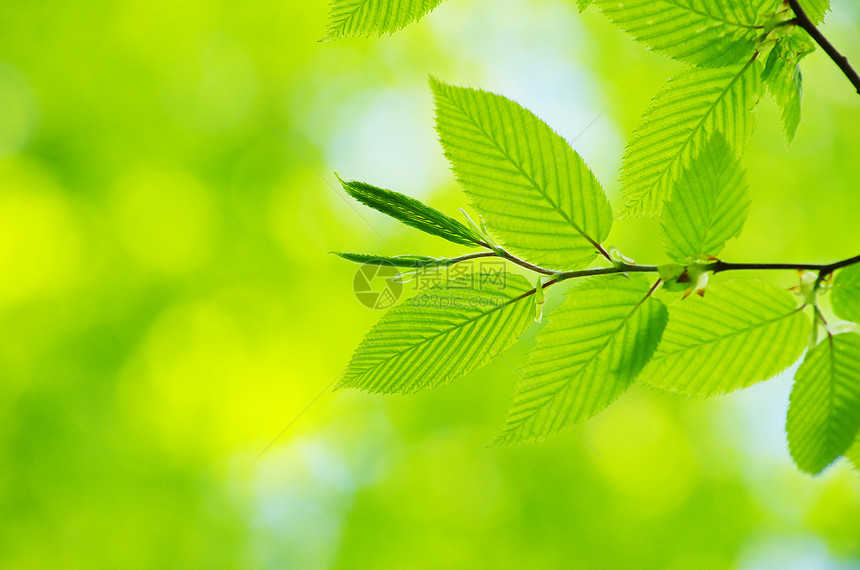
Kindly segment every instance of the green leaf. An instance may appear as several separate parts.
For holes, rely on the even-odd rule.
[[[715,69],[688,68],[677,75],[657,94],[634,132],[632,141],[625,152],[621,177],[625,216],[650,216],[658,213],[669,194],[675,178],[715,132],[722,133],[730,147],[738,151],[742,150],[754,129],[756,121],[753,111],[761,95],[760,64],[751,60],[746,65]]]
[[[715,135],[681,173],[664,208],[661,218],[664,245],[669,256],[680,263],[687,263],[691,260],[715,256],[722,250],[727,240],[739,235],[748,214],[750,202],[745,174],[732,150],[721,135]]]
[[[540,332],[521,381],[517,386],[513,404],[501,433],[494,442],[499,445],[542,440],[565,426],[590,418],[613,402],[631,385],[656,348],[667,320],[667,311],[662,302],[650,296],[650,287],[647,279],[635,274],[628,278],[620,276],[613,278],[600,277],[584,280],[568,292],[566,302],[553,312],[549,322]]]
[[[386,313],[365,337],[355,353],[339,385],[376,393],[410,393],[444,384],[484,365],[499,353],[512,346],[534,317],[535,303],[525,295],[533,290],[529,282],[519,275],[503,273],[499,275],[477,274],[452,280],[442,287],[424,291]]]
[[[811,21],[815,24],[819,24],[823,21],[826,14],[830,9],[830,0],[798,0],[801,6]]]
[[[427,256],[417,255],[383,256],[343,252],[331,252],[335,255],[345,260],[361,264],[382,265],[391,265],[401,268],[416,268],[443,267],[451,264],[453,260],[445,258],[435,258]]]
[[[806,348],[809,319],[799,310],[794,296],[771,282],[738,280],[711,285],[703,298],[693,296],[669,306],[669,322],[654,357],[641,374],[641,381],[661,389],[677,393],[706,396],[730,392],[773,377],[796,361]]]
[[[748,60],[753,54],[762,33],[761,27],[768,17],[779,5],[779,0],[594,0],[594,4],[615,24],[646,45],[671,57],[689,62],[698,66],[722,66],[735,64]]]
[[[415,199],[394,191],[382,189],[362,182],[352,181],[348,182],[341,180],[344,188],[350,195],[360,202],[392,217],[409,226],[458,244],[474,247],[481,244],[481,237],[473,230],[456,220],[431,207]]]
[[[592,0],[576,0],[578,10],[581,14],[592,2]]]
[[[324,42],[354,36],[379,36],[397,31],[417,21],[436,7],[443,0],[332,0],[329,15],[329,28]]]
[[[851,462],[855,469],[855,470],[860,471],[860,433],[859,433],[853,444],[844,454],[847,459]]]
[[[781,39],[771,52],[762,75],[763,82],[781,110],[781,116],[785,134],[788,142],[793,141],[801,119],[802,75],[798,64],[805,57],[814,51],[814,46],[802,30],[795,30],[792,34]]]
[[[786,427],[790,452],[799,469],[812,474],[819,473],[847,450],[853,443],[860,427],[860,335],[850,333],[829,337],[808,353],[797,372],[790,398]]]
[[[839,271],[835,278],[831,292],[831,303],[834,313],[840,318],[860,324],[860,265],[855,264]]]
[[[597,246],[608,236],[612,223],[612,212],[602,188],[582,159],[565,140],[529,111],[504,97],[482,91],[456,87],[430,80],[436,101],[437,127],[445,153],[472,203],[508,249],[535,264],[558,269],[574,269],[587,266],[597,255]]]

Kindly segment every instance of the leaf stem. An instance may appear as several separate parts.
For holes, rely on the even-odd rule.
[[[479,254],[472,254],[472,256],[462,256],[462,258],[455,258],[459,261],[471,259],[479,257],[487,257],[496,256],[509,261],[515,264],[534,272],[544,275],[553,276],[561,272],[544,268],[530,263],[513,255],[501,248],[492,246],[481,240],[478,244],[490,250],[490,252],[486,252]]]
[[[558,275],[560,272],[558,271],[546,269],[532,264],[524,260],[518,258],[503,250],[503,255],[499,256],[532,271],[545,275],[552,276]]]
[[[648,265],[624,264],[619,264],[614,267],[602,268],[596,268],[573,271],[561,272],[557,274],[557,281],[562,281],[573,278],[603,275],[630,273],[657,273],[659,270],[658,266]]]
[[[497,257],[496,253],[492,251],[485,252],[481,252],[469,254],[464,255],[448,259],[449,262],[448,266],[458,263],[471,260],[483,258],[493,257]]]
[[[840,53],[829,41],[813,23],[800,5],[798,0],[788,0],[788,3],[796,15],[796,24],[800,27],[805,30],[836,64],[852,84],[860,95],[860,76],[849,63],[848,58]]]

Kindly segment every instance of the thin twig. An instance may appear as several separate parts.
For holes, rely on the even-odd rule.
[[[860,255],[830,264],[801,264],[779,263],[732,263],[717,261],[703,266],[704,270],[716,273],[743,270],[798,270],[817,271],[819,275],[819,282],[837,270],[851,265],[860,264]],[[625,264],[621,263],[613,267],[604,267],[552,273],[553,278],[544,283],[541,288],[545,289],[557,283],[575,278],[628,273],[659,273],[659,266],[650,265]],[[516,302],[535,294],[537,289],[535,288],[511,300],[507,304]],[[651,291],[655,290],[662,280],[658,279]]]
[[[708,269],[715,273],[736,270],[799,270],[818,271],[822,279],[827,276],[840,269],[855,264],[860,263],[860,255],[830,264],[801,264],[779,263],[732,263],[717,261],[709,265]]]

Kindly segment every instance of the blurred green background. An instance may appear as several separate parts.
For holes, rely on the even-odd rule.
[[[591,10],[580,16],[571,0],[449,0],[423,22],[387,39],[317,43],[325,29],[327,2],[86,0],[82,2],[3,2],[0,13],[0,568],[860,568],[860,479],[843,461],[815,480],[795,472],[782,432],[791,378],[787,375],[732,396],[704,401],[669,396],[637,387],[592,421],[539,446],[485,448],[504,418],[516,373],[502,361],[436,392],[407,397],[381,397],[327,390],[378,313],[359,305],[350,289],[355,267],[326,253],[333,250],[444,255],[458,248],[351,205],[333,188],[334,172],[420,197],[452,214],[464,203],[435,141],[427,76],[501,92],[529,107],[575,144],[614,198],[624,144],[652,95],[680,66],[637,45]],[[745,158],[756,199],[746,231],[724,254],[731,261],[830,261],[859,253],[860,98],[820,51],[806,61],[805,120],[791,149],[784,143],[774,104],[763,101],[758,131]],[[619,222],[610,241],[641,262],[664,262],[654,222]],[[840,48],[860,62],[860,6],[853,0],[835,0],[825,31]],[[506,356],[516,367],[524,363],[528,338]],[[312,402],[306,413],[261,457],[260,452]]]

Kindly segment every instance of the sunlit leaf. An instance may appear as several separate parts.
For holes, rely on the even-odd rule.
[[[750,202],[745,174],[732,150],[721,135],[716,135],[709,140],[701,151],[681,173],[664,208],[661,218],[664,245],[669,256],[680,263],[684,263],[691,259],[715,256],[722,250],[727,240],[739,235],[748,214]]]
[[[830,9],[830,0],[798,0],[801,6],[809,18],[814,24],[818,24],[822,22],[825,16]]]
[[[791,393],[786,425],[790,453],[799,469],[814,474],[819,473],[852,445],[860,427],[860,335],[850,333],[828,337],[807,354],[796,375],[793,389]]]
[[[612,21],[636,39],[654,49],[672,57],[701,66],[722,66],[736,64],[747,60],[753,55],[757,43],[762,35],[762,26],[769,16],[780,4],[779,0],[594,0],[594,4]]]
[[[494,275],[478,274],[451,280],[445,286],[424,291],[386,313],[363,339],[342,378],[339,386],[379,393],[408,393],[442,385],[485,364],[500,352],[510,347],[533,320],[535,307],[533,299],[523,296],[533,288],[522,276],[503,273]]]
[[[591,417],[610,404],[630,386],[657,346],[667,319],[667,312],[663,303],[649,295],[650,284],[642,275],[627,277],[597,277],[581,282],[568,292],[566,302],[552,312],[548,323],[539,333],[523,376],[517,386],[513,404],[503,428],[495,443],[506,444],[541,440],[564,427]]]
[[[353,36],[377,36],[395,32],[420,19],[438,5],[443,0],[332,0],[329,15],[329,28],[324,40],[333,40]]]
[[[413,198],[390,190],[383,189],[361,182],[354,181],[348,182],[342,181],[344,189],[353,197],[360,202],[392,217],[405,224],[430,234],[438,236],[457,244],[475,247],[481,242],[481,236],[464,224]]]
[[[843,269],[837,272],[833,285],[831,295],[831,303],[834,313],[839,317],[856,323],[860,323],[860,264],[856,264]]]
[[[634,132],[632,141],[625,152],[622,170],[622,191],[625,201],[623,215],[628,216],[642,216],[658,214],[676,178],[714,133],[719,132],[736,152],[742,151],[755,126],[756,119],[753,111],[761,95],[761,64],[751,61],[744,65],[715,69],[688,68],[677,75],[657,94]]]
[[[768,57],[766,65],[762,75],[763,82],[781,110],[781,117],[786,138],[790,143],[794,138],[801,119],[802,77],[799,63],[804,57],[814,51],[814,46],[802,30],[796,30],[792,34],[782,39],[773,49]]]
[[[669,321],[655,355],[640,376],[642,382],[672,392],[706,396],[720,394],[747,387],[774,376],[795,362],[804,351],[810,326],[808,317],[797,308],[797,302],[791,293],[770,282],[751,280],[735,280],[709,286],[703,299],[695,295],[669,306]]]
[[[504,97],[486,92],[447,85],[433,80],[432,85],[436,100],[437,126],[443,147],[457,177],[476,208],[507,248],[536,264],[559,269],[576,269],[587,265],[598,255],[596,246],[608,236],[612,223],[611,209],[600,185],[582,159],[563,138],[554,132],[534,114]]]

